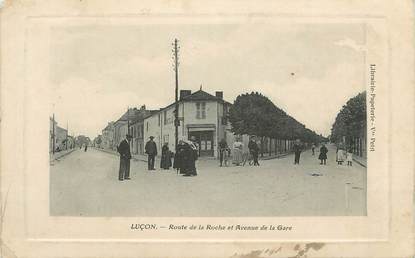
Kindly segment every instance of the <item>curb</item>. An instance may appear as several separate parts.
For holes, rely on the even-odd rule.
[[[50,158],[50,162],[57,160],[68,155],[76,150],[75,148],[65,153],[60,156],[54,158]]]
[[[366,168],[367,168],[367,165],[360,161],[354,158],[353,157],[353,161],[354,161],[360,165]]]

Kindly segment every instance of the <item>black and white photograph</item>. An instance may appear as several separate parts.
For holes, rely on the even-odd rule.
[[[414,185],[414,89],[414,1],[361,1],[177,0],[125,1],[103,0],[0,0],[0,147],[0,256],[10,258],[87,258],[143,257],[202,258],[357,257],[362,258],[413,257],[415,224]]]
[[[367,92],[368,68],[376,72],[376,67],[366,63],[366,35],[368,28],[365,23],[311,23],[214,24],[145,24],[137,26],[104,25],[74,26],[58,25],[51,28],[50,37],[49,81],[52,86],[49,122],[50,192],[50,215],[94,217],[106,216],[171,217],[267,217],[290,216],[366,216],[367,182]]]

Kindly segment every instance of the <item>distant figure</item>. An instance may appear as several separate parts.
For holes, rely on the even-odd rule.
[[[348,166],[352,166],[353,160],[353,152],[351,148],[348,149],[350,150],[348,150],[346,155],[347,163]]]
[[[321,160],[320,165],[326,165],[327,156],[328,150],[324,143],[323,143],[321,148],[320,149],[319,159]]]
[[[338,165],[342,165],[345,159],[345,154],[346,156],[345,152],[344,147],[342,143],[341,142],[337,148],[336,155],[336,160],[338,164]]]
[[[316,145],[313,143],[311,147],[313,157],[315,155],[315,151]]]
[[[79,149],[82,149],[82,145],[81,146],[80,144]]]
[[[88,146],[86,143],[85,146],[84,150],[86,153]]]
[[[219,143],[219,153],[220,163],[220,167],[222,167],[224,159],[226,155],[226,151],[228,148],[228,146],[226,141],[223,137]]]
[[[233,163],[237,166],[239,166],[243,161],[243,154],[242,156],[243,150],[243,143],[241,142],[239,136],[235,141],[233,145]]]
[[[154,137],[153,136],[149,136],[150,140],[146,143],[145,148],[145,152],[148,156],[148,170],[155,170],[154,165],[155,161],[155,157],[157,154],[157,147],[154,141],[153,142]]]
[[[254,166],[259,166],[258,157],[259,152],[259,148],[253,137],[252,136],[249,142],[248,147],[249,151],[253,158]]]
[[[163,169],[167,169],[167,170],[172,166],[171,159],[171,153],[168,146],[168,144],[167,142],[163,144],[162,150],[162,154],[160,163],[160,167]]]
[[[294,164],[299,164],[300,159],[300,155],[302,151],[302,147],[303,148],[300,140],[298,139],[297,139],[293,147],[294,152],[295,156]]]
[[[132,136],[128,134],[127,134],[125,139],[122,140],[117,148],[117,150],[120,155],[119,179],[120,181],[125,180],[130,180],[130,158],[131,160],[130,146],[129,142],[132,138]]]
[[[224,153],[224,165],[227,167],[229,164],[229,160],[231,155],[231,151],[229,147],[227,148],[226,149]]]

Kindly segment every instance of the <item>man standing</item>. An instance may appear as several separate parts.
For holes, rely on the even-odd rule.
[[[251,137],[249,142],[248,147],[249,151],[253,158],[254,162],[254,166],[259,166],[258,158],[259,148],[257,144],[254,139],[254,137]]]
[[[130,175],[129,177],[130,171],[130,158],[131,160],[130,146],[129,141],[131,140],[132,136],[128,134],[127,134],[125,139],[124,140],[120,142],[119,147],[118,145],[117,150],[120,155],[119,179],[120,181],[125,180],[130,180]]]
[[[154,141],[153,142],[154,137],[153,136],[149,136],[150,140],[146,143],[145,148],[145,152],[148,156],[148,170],[155,170],[154,166],[155,162],[155,157],[157,154],[157,147]]]
[[[299,139],[297,139],[293,147],[293,148],[295,155],[295,159],[294,164],[299,164],[300,156],[302,149],[302,145]]]
[[[228,146],[226,141],[223,137],[219,143],[219,151],[220,163],[220,167],[222,167],[224,158],[225,154],[226,156],[226,151],[228,148]]]

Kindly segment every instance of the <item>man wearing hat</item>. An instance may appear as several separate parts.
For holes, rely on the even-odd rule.
[[[129,173],[130,175],[130,158],[131,160],[130,146],[129,142],[132,138],[132,136],[128,134],[127,134],[125,139],[122,140],[117,148],[117,150],[120,155],[119,179],[120,181],[125,180],[130,180]]]
[[[146,143],[145,148],[145,152],[148,156],[148,170],[155,170],[154,166],[155,162],[155,157],[157,154],[157,147],[154,141],[153,142],[154,137],[153,136],[149,136],[150,140]]]

